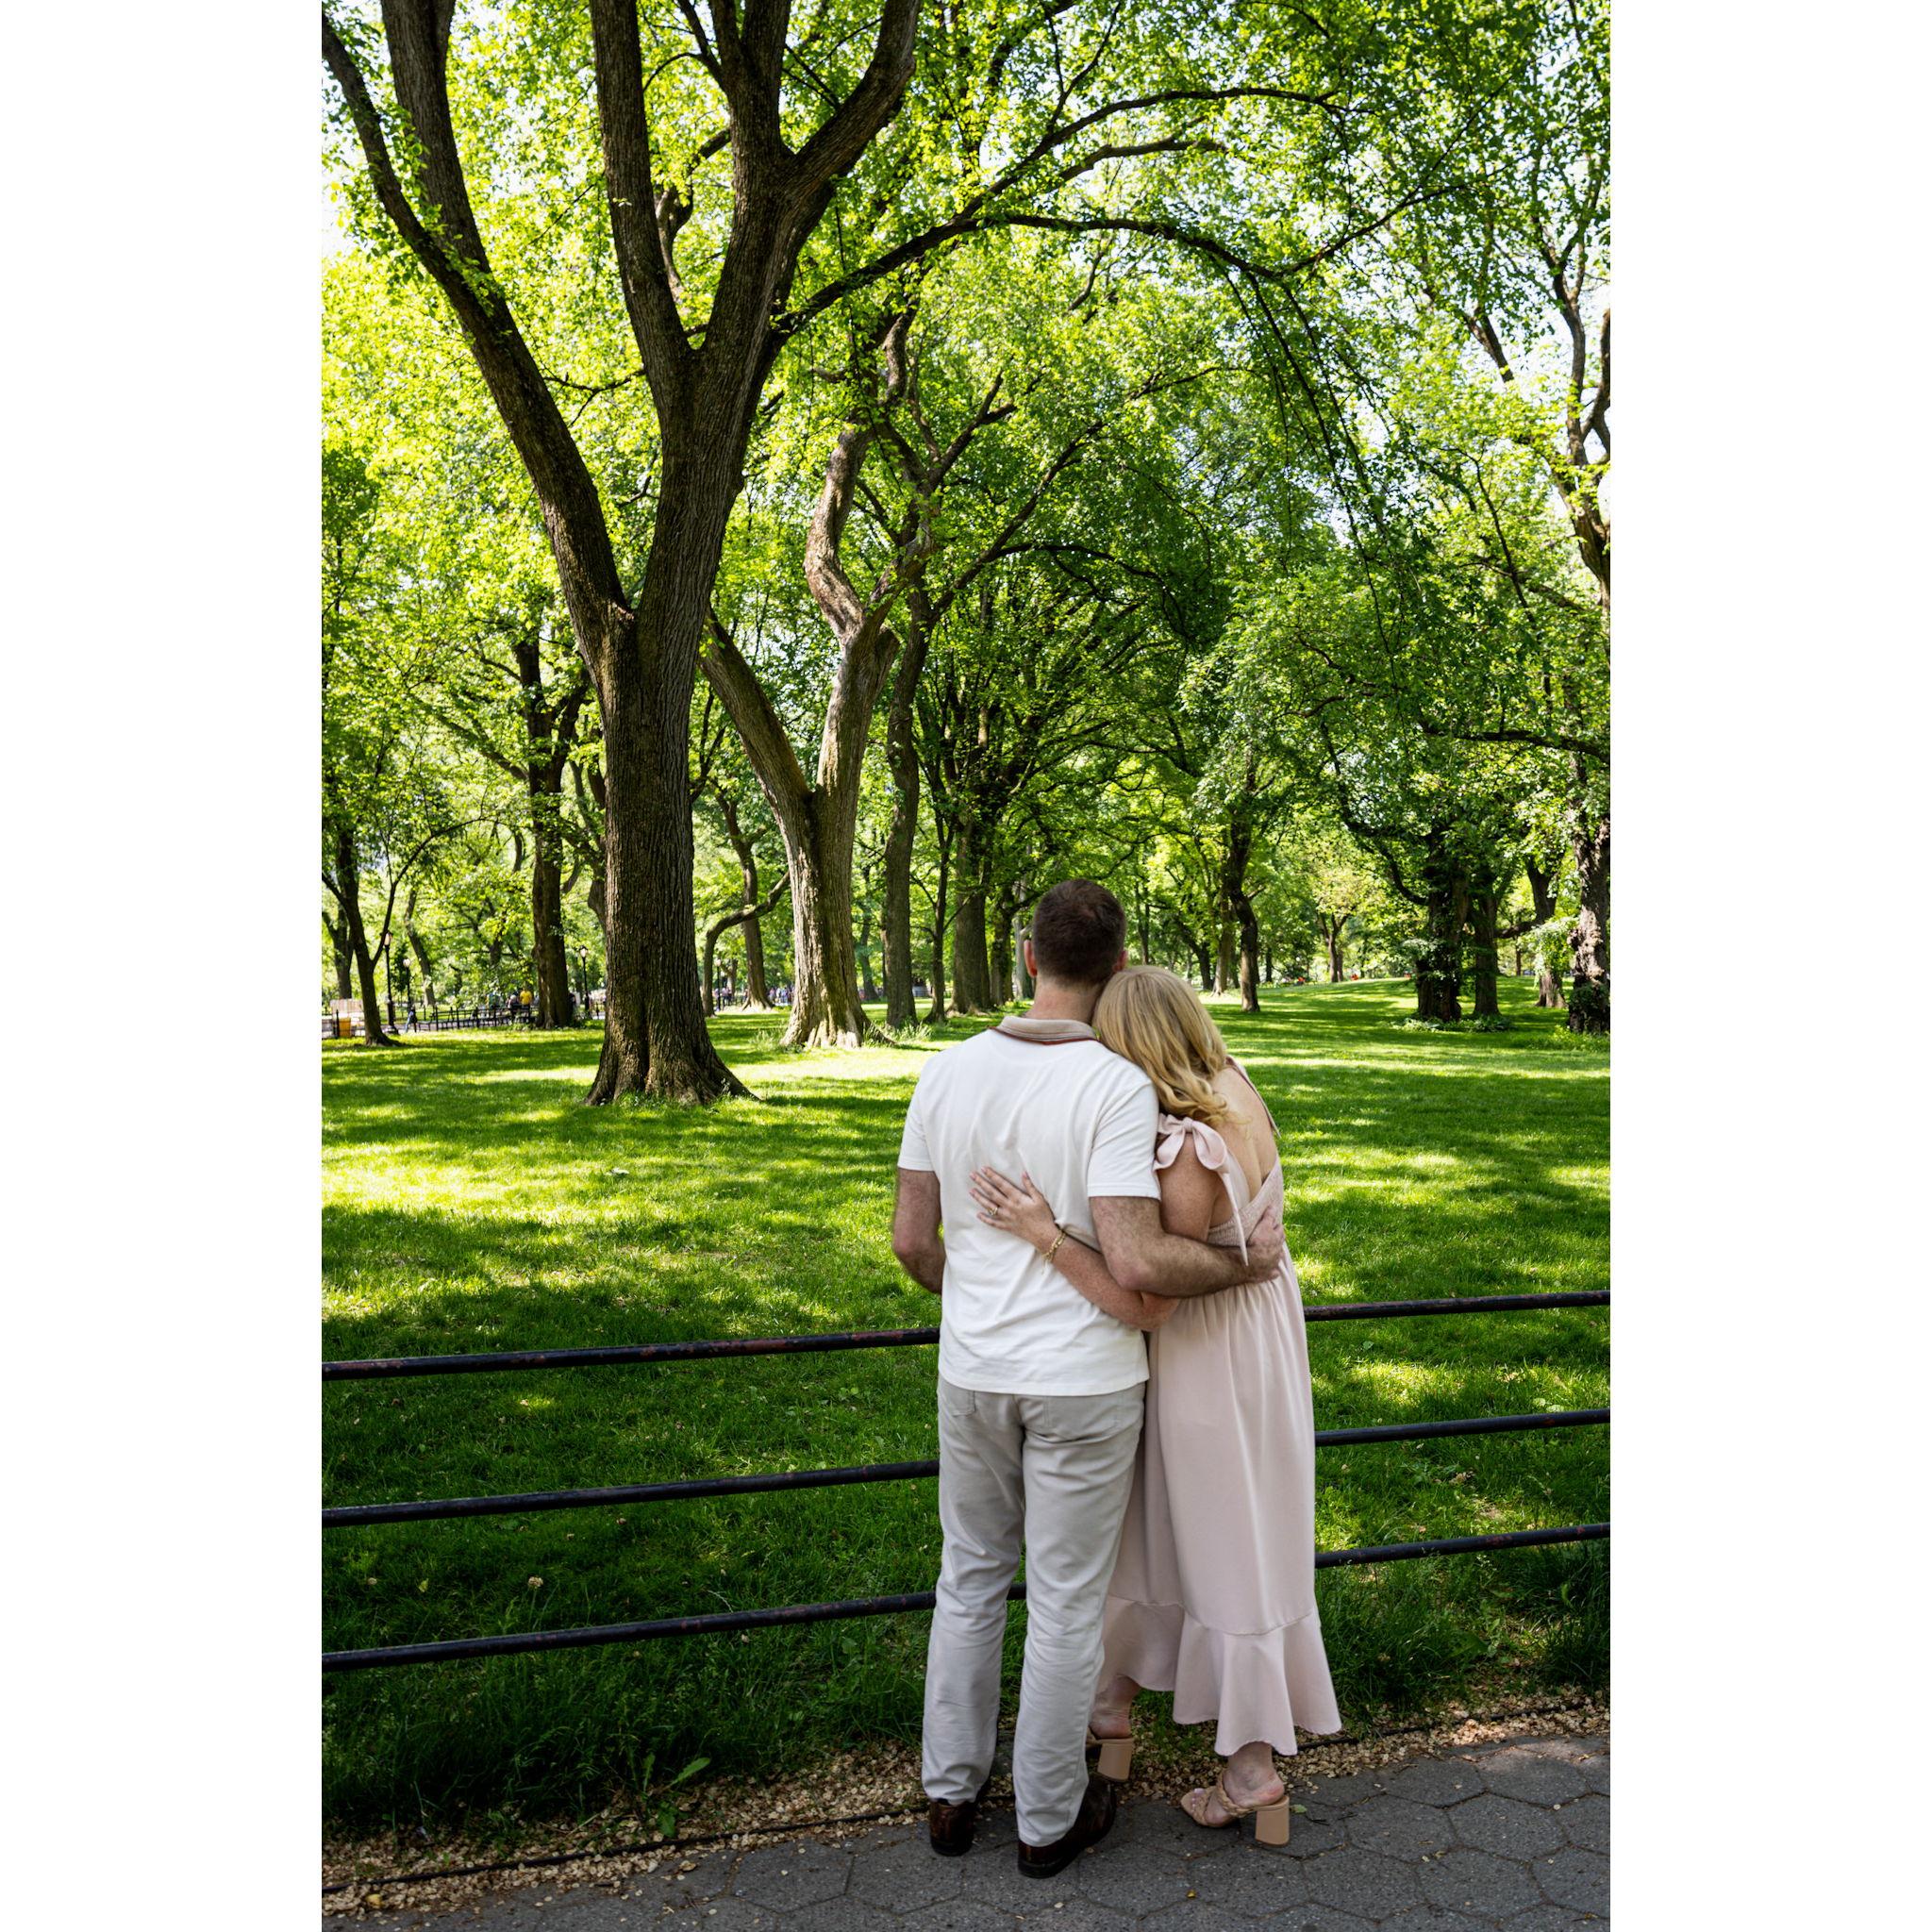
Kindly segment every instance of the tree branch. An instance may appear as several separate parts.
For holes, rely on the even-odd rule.
[[[709,639],[700,657],[700,666],[711,689],[716,691],[740,736],[774,809],[784,825],[792,823],[810,788],[782,722],[755,672],[739,650],[730,632],[714,611],[709,616]]]
[[[691,350],[672,287],[669,244],[661,233],[658,193],[653,177],[650,131],[643,86],[636,0],[591,0],[596,93],[608,208],[625,304],[645,372],[659,408],[675,407],[690,376]]]
[[[874,135],[894,116],[912,74],[920,0],[885,0],[873,54],[856,89],[808,140],[796,158],[797,200],[802,204],[813,203],[858,159]]]
[[[1279,268],[1256,263],[1211,235],[1174,222],[1121,216],[1060,217],[1026,210],[977,212],[982,197],[975,197],[966,210],[911,239],[818,291],[774,325],[778,334],[791,336],[845,297],[948,243],[970,235],[1009,227],[1024,227],[1073,234],[1129,232],[1165,241],[1262,281],[1286,283],[1327,260],[1410,208],[1450,192],[1439,187],[1417,192],[1302,258]]]
[[[623,586],[594,483],[491,269],[472,211],[449,109],[445,65],[450,0],[384,0],[384,19],[398,99],[424,161],[419,183],[427,213],[419,213],[397,175],[378,114],[363,75],[325,11],[322,18],[325,58],[341,90],[380,206],[413,254],[445,295],[470,345],[473,357],[541,503],[566,595],[587,618],[593,604],[624,604]],[[580,638],[600,635],[602,624],[579,624]]]

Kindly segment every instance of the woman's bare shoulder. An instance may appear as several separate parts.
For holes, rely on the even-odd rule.
[[[1241,1163],[1252,1191],[1267,1177],[1274,1156],[1274,1143],[1269,1116],[1255,1089],[1241,1071],[1231,1063],[1224,1067],[1211,1082],[1216,1092],[1227,1103],[1229,1111],[1219,1124],[1223,1137],[1237,1160]]]

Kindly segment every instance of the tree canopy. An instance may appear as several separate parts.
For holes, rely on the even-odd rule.
[[[1024,916],[1053,878],[1086,872],[1120,892],[1136,948],[1253,1006],[1268,977],[1411,973],[1423,1019],[1491,1018],[1506,947],[1586,1031],[1608,1029],[1608,184],[1606,9],[1589,0],[1338,0],[1304,9],[1036,0],[958,7],[538,5],[333,0],[324,9],[329,167],[342,228],[324,286],[324,977],[336,995],[383,1004],[468,1005],[530,988],[538,1024],[605,1015],[595,1101],[635,1092],[702,1102],[735,1089],[703,1025],[720,998],[783,1005],[792,1045],[847,1043],[1024,996]]]

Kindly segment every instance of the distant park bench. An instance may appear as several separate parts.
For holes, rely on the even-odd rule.
[[[413,1033],[518,1027],[530,1025],[534,1020],[535,1008],[513,1008],[493,1011],[479,1008],[467,1012],[439,1014],[433,1017],[420,1014],[398,1023],[397,1031]]]
[[[395,1022],[390,1030],[400,1033],[426,1033],[529,1027],[535,1023],[535,1008],[506,1008],[494,1011],[477,1007],[467,1011],[408,1015]],[[322,1037],[325,1041],[341,1038],[360,1038],[364,1029],[359,1010],[346,1014],[331,1012],[322,1016]],[[575,1023],[580,1024],[585,1015],[579,1007]],[[342,1031],[342,1021],[349,1022],[349,1032]]]

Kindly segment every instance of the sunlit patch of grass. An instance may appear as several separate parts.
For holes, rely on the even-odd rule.
[[[658,1107],[581,1108],[597,1050],[593,1035],[430,1036],[391,1053],[325,1049],[325,1349],[332,1357],[453,1352],[930,1324],[936,1306],[898,1272],[887,1244],[898,1130],[918,1068],[972,1021],[899,1046],[794,1054],[770,1017],[724,1016],[714,1036],[758,1098],[691,1114]],[[1387,1300],[1607,1285],[1607,1055],[1562,1046],[1561,1020],[1506,985],[1511,1030],[1491,1036],[1400,1032],[1406,988],[1365,983],[1270,992],[1259,1017],[1221,1003],[1214,1013],[1282,1127],[1289,1236],[1309,1300]],[[925,1618],[907,1617],[332,1678],[326,1698],[325,1776],[331,1812],[360,1821],[476,1806],[596,1807],[656,1761],[748,1769],[816,1746],[917,1732]],[[541,1490],[931,1457],[934,1360],[924,1349],[525,1374],[329,1385],[325,1395],[325,1496],[329,1503]],[[939,1549],[930,1482],[332,1532],[325,1541],[326,1640],[331,1648],[930,1589]],[[1605,1670],[1604,1552],[1583,1547],[1324,1573],[1318,1587],[1339,1688],[1350,1721],[1448,1695],[1502,1658],[1532,1681],[1597,1681]],[[1316,1325],[1308,1333],[1321,1425],[1600,1406],[1607,1398],[1604,1313],[1545,1313]],[[1318,1470],[1318,1539],[1326,1547],[1594,1519],[1608,1514],[1604,1432],[1586,1429],[1329,1451]]]

